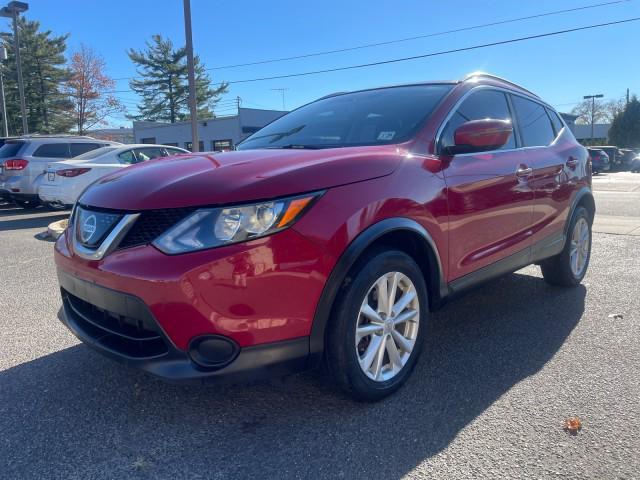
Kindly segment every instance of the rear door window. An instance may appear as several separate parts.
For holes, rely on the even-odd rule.
[[[527,147],[540,146],[547,146],[554,140],[555,134],[550,120],[545,108],[540,104],[517,95],[512,95],[513,103],[519,128],[522,136],[523,146]]]
[[[448,121],[443,131],[441,138],[441,147],[454,146],[454,134],[456,129],[464,123],[472,120],[487,119],[487,118],[512,121],[507,100],[505,94],[499,91],[483,89],[476,92],[471,93],[462,103]],[[513,133],[506,144],[499,149],[511,149],[515,148],[515,139]]]
[[[96,149],[102,146],[101,144],[93,143],[71,143],[70,148],[70,153],[73,158],[77,156]]]
[[[133,152],[133,150],[126,150],[126,151],[119,153],[118,156],[122,163],[129,164],[137,163],[136,162],[136,158]]]
[[[0,158],[8,158],[15,157],[20,151],[25,144],[25,142],[16,141],[18,142],[6,142],[0,149]]]
[[[554,129],[557,135],[563,127],[564,126],[557,113],[547,108],[547,112],[551,120]]]
[[[38,147],[34,152],[32,156],[34,157],[57,158],[70,158],[69,143],[52,143],[50,144],[44,144]]]
[[[184,151],[168,147],[164,149],[167,153],[167,155],[174,155],[186,153]]]
[[[142,162],[150,160],[156,158],[166,156],[166,152],[162,148],[158,147],[150,147],[148,148],[141,148],[135,149],[135,154],[137,158],[138,162]]]

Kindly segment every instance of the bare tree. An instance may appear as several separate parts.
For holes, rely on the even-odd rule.
[[[71,77],[66,86],[69,95],[73,104],[73,112],[78,134],[82,135],[89,129],[95,126],[106,124],[107,117],[125,111],[125,106],[116,97],[109,93],[115,86],[115,81],[104,73],[106,65],[103,58],[88,47],[81,45],[80,50],[72,55],[70,68],[71,72]]]
[[[587,125],[599,123],[605,123],[609,118],[609,111],[607,108],[605,101],[598,99],[590,100],[592,99],[586,99],[574,107],[571,114],[577,115],[576,122],[578,124],[585,124]]]
[[[594,99],[593,104],[591,99],[586,99],[574,107],[572,111],[573,115],[578,115],[575,123],[588,125],[602,123],[611,123],[614,117],[624,109],[626,103],[624,99],[612,100],[607,101],[599,99]]]
[[[626,104],[626,98],[619,98],[621,99],[606,101],[605,105],[608,115],[607,121],[612,122],[614,118],[625,110]]]

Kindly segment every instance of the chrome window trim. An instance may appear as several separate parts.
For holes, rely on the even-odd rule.
[[[82,258],[89,260],[99,260],[115,249],[133,225],[140,215],[140,213],[125,214],[99,246],[94,250],[85,247],[77,240],[77,225],[73,222],[71,231],[73,248],[75,253]],[[75,214],[75,206],[74,211]]]
[[[557,113],[555,109],[548,104],[537,97],[529,95],[502,87],[491,85],[478,85],[470,89],[459,98],[447,114],[445,118],[438,128],[435,139],[434,154],[438,156],[442,155],[440,147],[440,142],[443,131],[449,121],[463,102],[473,93],[479,90],[492,90],[501,92],[507,94],[516,95],[528,100],[536,103]],[[509,149],[501,149],[459,154],[455,156],[465,156],[491,153],[517,151],[535,148],[545,148],[553,144],[560,135],[562,129],[550,144],[545,146],[525,146]],[[558,114],[558,116],[562,122],[565,128],[567,128],[563,118]],[[518,123],[512,118],[512,123],[515,127]],[[509,112],[515,114],[515,112]]]

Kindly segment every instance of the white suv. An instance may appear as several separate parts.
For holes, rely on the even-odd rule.
[[[101,140],[83,136],[55,135],[51,136],[33,135],[9,139],[0,149],[0,196],[12,201],[22,208],[32,208],[39,205],[38,188],[48,164],[57,161],[72,158],[95,149],[112,145],[121,145],[120,143]]]

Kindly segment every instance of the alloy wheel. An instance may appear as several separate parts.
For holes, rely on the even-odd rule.
[[[590,246],[590,235],[588,223],[584,217],[580,217],[574,226],[571,238],[571,241],[569,257],[571,270],[575,277],[580,277],[586,265],[588,259]]]
[[[389,272],[379,278],[370,288],[362,303],[358,317],[356,328],[355,344],[360,367],[369,379],[379,382],[390,380],[401,371],[409,359],[414,348],[418,333],[420,313],[420,305],[415,286],[408,276],[400,272]]]

